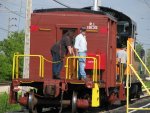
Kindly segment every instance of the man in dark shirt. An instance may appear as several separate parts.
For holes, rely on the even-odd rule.
[[[52,46],[51,51],[52,56],[53,60],[52,70],[53,74],[53,78],[56,79],[60,79],[60,72],[63,66],[63,59],[65,56],[66,55],[69,53],[70,55],[74,55],[74,52],[72,46],[72,39],[74,35],[74,31],[72,30],[67,30],[69,31],[65,33],[62,37],[62,39]]]

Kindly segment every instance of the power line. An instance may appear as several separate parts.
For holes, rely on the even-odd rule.
[[[0,0],[0,1],[13,5],[17,6],[18,5],[13,2],[10,2],[9,0],[9,2],[5,0]]]
[[[7,32],[10,31],[4,28],[0,28],[2,30]]]
[[[144,2],[148,7],[149,8],[150,8],[150,4],[145,0],[144,1]]]
[[[0,0],[1,1],[7,4],[10,4],[12,6],[18,7],[18,4],[16,4],[13,2],[2,0]],[[24,9],[26,8],[24,7],[23,7]]]
[[[4,7],[1,3],[0,6],[1,7],[2,6],[10,12],[20,17],[25,18],[25,17],[19,14],[14,11],[11,10],[5,6]]]
[[[0,9],[0,12],[3,13],[12,13],[6,9]],[[17,11],[13,11],[17,13],[19,12]],[[22,12],[21,12],[21,14],[26,14]]]
[[[52,0],[55,2],[65,7],[70,8],[72,8],[56,0]]]
[[[5,7],[7,10],[14,14],[15,14],[20,17],[25,18],[25,17],[9,9],[10,8]]]

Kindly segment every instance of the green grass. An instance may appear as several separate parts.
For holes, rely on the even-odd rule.
[[[146,81],[144,82],[148,89],[149,87],[150,89],[150,81]]]
[[[0,113],[5,113],[11,111],[16,111],[21,109],[21,106],[18,104],[9,104],[9,95],[6,93],[1,93],[0,96]]]

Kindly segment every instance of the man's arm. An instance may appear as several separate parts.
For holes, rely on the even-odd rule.
[[[75,55],[74,52],[73,48],[71,46],[67,46],[69,53],[69,54],[74,56]]]
[[[71,46],[67,46],[67,48],[69,52],[70,56],[72,53],[72,47]]]
[[[74,50],[72,46],[72,55],[75,56]]]

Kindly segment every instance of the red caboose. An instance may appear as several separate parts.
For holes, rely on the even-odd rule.
[[[13,78],[11,96],[11,101],[13,102],[17,101],[16,94],[17,90],[15,90],[17,86],[30,86],[33,90],[28,92],[22,97],[20,97],[18,101],[23,105],[28,107],[30,112],[32,113],[36,111],[40,112],[43,107],[57,107],[61,109],[63,105],[72,106],[72,113],[75,113],[77,108],[99,107],[104,104],[104,102],[108,101],[112,104],[117,100],[125,100],[125,96],[124,91],[123,84],[116,81],[116,49],[117,41],[116,43],[117,25],[117,20],[112,16],[100,11],[97,12],[86,9],[56,9],[38,10],[34,11],[31,17],[31,24],[30,53],[29,78],[24,79],[17,76],[19,75],[14,75]],[[87,26],[87,42],[88,46],[86,66],[86,72],[89,79],[86,81],[78,80],[77,69],[77,61],[78,57],[72,56],[66,56],[64,65],[63,69],[61,73],[61,79],[59,80],[52,79],[52,58],[50,52],[51,46],[61,39],[62,35],[69,29],[74,29],[78,35],[79,29],[83,26]],[[17,71],[18,72],[17,68],[15,68]]]
[[[95,55],[93,56],[99,55],[100,58],[97,57],[98,61],[99,61],[98,64],[101,63],[99,67],[103,69],[102,78],[106,83],[110,83],[106,85],[109,87],[115,86],[115,66],[116,52],[115,54],[116,48],[116,21],[114,18],[106,16],[104,13],[97,14],[86,12],[88,11],[73,10],[69,9],[71,10],[62,11],[56,10],[49,10],[49,12],[45,12],[41,13],[40,11],[36,11],[38,12],[32,14],[31,27],[31,43],[30,52],[31,56],[33,54],[42,55],[47,59],[51,61],[52,60],[51,58],[50,49],[52,45],[59,41],[63,34],[67,29],[75,29],[77,34],[79,33],[79,29],[83,26],[87,26],[87,36],[88,50],[87,54],[91,56]],[[38,75],[38,67],[39,62],[33,61],[31,59],[30,68],[30,78],[34,78],[35,80],[35,75]],[[49,63],[45,62],[45,66],[44,77],[46,79],[50,79],[52,74],[51,67],[51,63]],[[91,65],[89,61],[91,59],[87,60],[87,69],[89,68],[89,64]],[[63,73],[62,71],[62,76],[66,75],[65,74],[65,67]],[[37,29],[32,31],[33,27],[37,27]],[[101,59],[102,61],[99,60]]]

